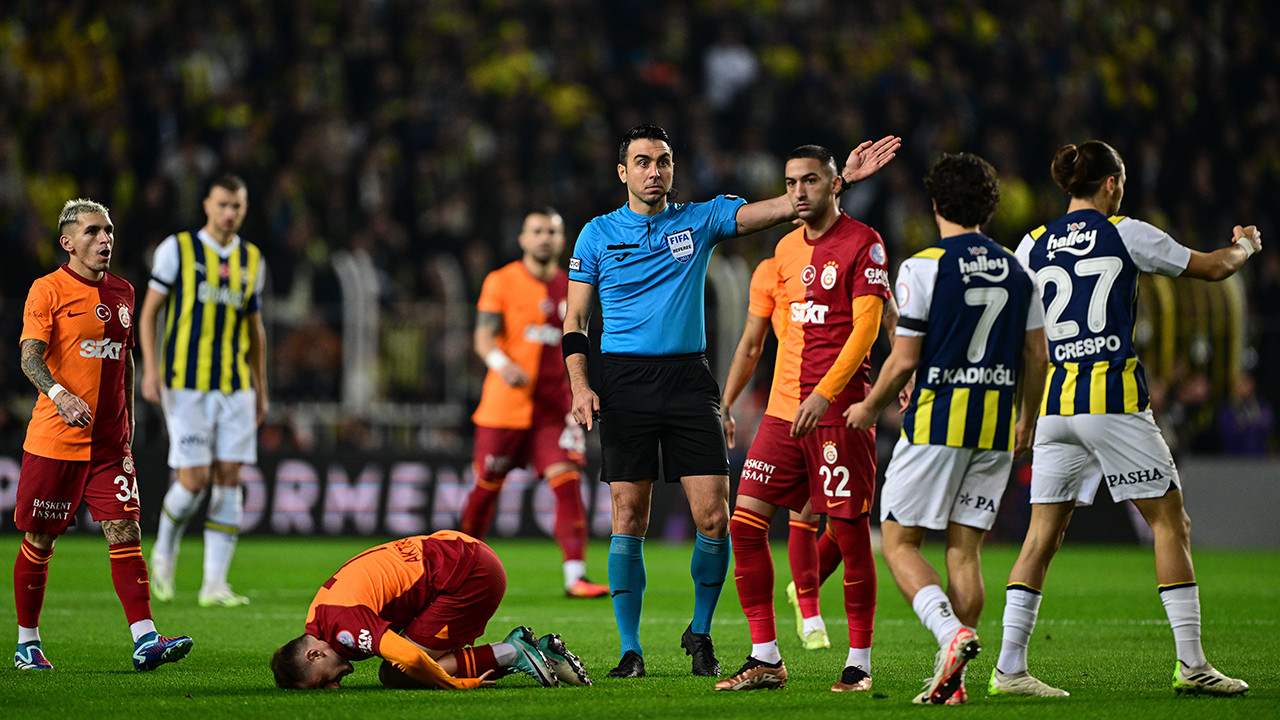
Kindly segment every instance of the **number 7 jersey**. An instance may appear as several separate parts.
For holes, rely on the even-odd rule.
[[[1045,311],[1045,330],[1050,352],[1050,369],[1042,410],[1043,415],[1133,413],[1148,409],[1149,397],[1145,375],[1133,344],[1140,271],[1176,276],[1185,270],[1191,252],[1160,229],[1143,222],[1120,216],[1108,217],[1094,209],[1074,211],[1025,235],[1015,254],[1034,275],[1042,295]]]

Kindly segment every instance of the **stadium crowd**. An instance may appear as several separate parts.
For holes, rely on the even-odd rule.
[[[528,209],[552,205],[564,215],[570,239],[587,219],[618,206],[619,191],[612,167],[618,133],[637,122],[660,122],[676,140],[680,200],[731,192],[755,200],[777,194],[785,151],[804,142],[846,151],[860,140],[894,132],[904,138],[898,161],[842,199],[847,210],[878,228],[889,245],[889,266],[929,243],[932,217],[920,178],[941,152],[969,150],[986,156],[1001,174],[1002,202],[987,232],[1011,248],[1026,231],[1062,213],[1066,200],[1051,182],[1048,164],[1058,146],[1090,138],[1100,127],[1131,163],[1124,212],[1168,228],[1181,243],[1207,251],[1229,242],[1231,221],[1246,219],[1273,237],[1280,194],[1280,80],[1274,16],[1264,4],[1074,0],[837,3],[820,0],[712,0],[708,2],[379,0],[343,3],[235,0],[214,4],[23,0],[0,24],[0,259],[6,270],[0,305],[0,440],[20,439],[32,392],[16,361],[22,297],[30,282],[58,263],[48,220],[67,197],[87,196],[110,206],[120,241],[112,270],[143,288],[153,248],[176,227],[198,227],[205,184],[223,168],[246,178],[252,199],[243,234],[264,249],[271,272],[268,294],[303,307],[293,335],[275,339],[273,394],[281,401],[338,398],[342,326],[330,309],[342,300],[329,258],[343,249],[367,254],[381,275],[380,295],[391,315],[439,291],[434,259],[451,255],[464,268],[472,301],[486,272],[518,255],[515,239]],[[1268,253],[1245,270],[1251,374],[1222,402],[1212,403],[1195,371],[1158,379],[1153,404],[1180,449],[1259,453],[1275,446],[1280,362],[1280,254]],[[776,232],[721,248],[757,262],[778,237]]]

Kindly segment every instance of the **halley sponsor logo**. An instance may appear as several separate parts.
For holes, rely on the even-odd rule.
[[[674,258],[681,263],[687,262],[694,255],[694,246],[691,229],[666,235],[665,239],[668,244]]]
[[[1055,343],[1053,349],[1054,359],[1059,362],[1080,358],[1089,358],[1105,351],[1113,353],[1118,352],[1124,344],[1118,335],[1110,335],[1108,336],[1093,336],[1067,343]]]
[[[81,341],[79,354],[83,357],[88,358],[108,359],[119,360],[122,348],[122,344],[108,339],[104,339],[100,341],[87,340]]]
[[[869,267],[864,270],[864,275],[868,282],[886,287],[889,287],[889,279],[886,269],[875,267]]]
[[[772,474],[776,470],[776,466],[754,459],[748,458],[744,464],[742,475],[742,480],[753,480],[763,484],[767,484],[771,478]]]
[[[972,277],[980,277],[992,282],[998,282],[1003,280],[1008,276],[1009,266],[1008,257],[989,257],[986,248],[980,247],[969,247],[969,253],[974,256],[974,260],[965,260],[963,256],[957,258],[963,282],[968,285]]]
[[[1104,474],[1104,478],[1110,488],[1119,485],[1130,485],[1163,480],[1165,476],[1161,473],[1159,468],[1151,468],[1149,469],[1140,469],[1117,474]]]
[[[191,435],[184,435],[179,438],[178,442],[180,447],[186,448],[203,446],[209,444],[209,440],[205,436],[197,434],[193,434]]]
[[[1082,231],[1085,224],[1084,222],[1068,224],[1068,235],[1062,237],[1051,234],[1046,241],[1047,258],[1052,261],[1057,252],[1065,252],[1078,256],[1088,255],[1093,249],[1096,242],[1097,230]],[[1078,246],[1086,245],[1082,248]]]
[[[933,366],[928,367],[927,376],[929,385],[957,385],[961,384],[976,385],[996,385],[1015,386],[1017,381],[1016,374],[1012,368],[1004,368],[1003,364],[998,364],[994,367],[980,367],[972,366],[960,368],[944,368]]]
[[[825,324],[825,316],[829,309],[828,305],[817,304],[810,300],[803,302],[795,302],[791,303],[791,310],[790,317],[791,321],[802,323]]]

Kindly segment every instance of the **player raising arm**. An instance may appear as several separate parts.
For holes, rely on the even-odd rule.
[[[706,361],[704,286],[710,254],[722,240],[753,233],[797,217],[787,195],[749,204],[731,195],[699,203],[670,203],[675,162],[667,134],[661,127],[645,124],[628,129],[619,144],[617,174],[627,191],[627,203],[613,212],[593,219],[579,235],[572,258],[562,347],[573,396],[574,420],[591,430],[599,413],[603,462],[602,480],[611,484],[612,530],[609,558],[609,581],[623,656],[609,677],[639,677],[645,674],[639,629],[645,583],[643,544],[648,528],[653,483],[661,470],[667,482],[681,482],[697,529],[690,573],[694,584],[694,615],[681,640],[696,676],[720,675],[710,636],[711,622],[729,566],[728,459],[719,408],[720,391]],[[844,182],[855,182],[872,174],[892,158],[900,142],[893,136],[855,148],[846,164]],[[597,297],[603,319],[600,395],[588,383],[586,329]]]
[[[1139,274],[1147,272],[1217,281],[1232,276],[1262,245],[1257,228],[1235,226],[1231,244],[1208,254],[1189,249],[1146,222],[1118,216],[1127,173],[1120,155],[1108,144],[1095,140],[1061,148],[1052,161],[1052,177],[1070,197],[1066,215],[1025,235],[1017,250],[1018,259],[1035,274],[1043,296],[1051,367],[1034,443],[1030,526],[1007,585],[1002,648],[989,685],[989,693],[1063,697],[1067,693],[1042,682],[1028,674],[1027,647],[1034,628],[1049,565],[1059,547],[1076,506],[1090,504],[1104,478],[1114,501],[1131,500],[1153,531],[1157,589],[1174,633],[1177,661],[1171,684],[1177,692],[1235,695],[1249,690],[1246,682],[1223,675],[1209,664],[1202,649],[1199,595],[1190,549],[1190,522],[1183,505],[1180,475],[1151,412],[1144,370],[1133,346]]]

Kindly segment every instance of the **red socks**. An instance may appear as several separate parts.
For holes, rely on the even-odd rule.
[[[833,534],[833,526],[828,518],[827,528],[819,537],[817,541],[817,551],[818,557],[817,561],[818,581],[820,587],[835,571],[841,564],[843,557],[839,546]]]
[[[587,539],[586,517],[581,495],[579,470],[570,470],[547,479],[548,485],[554,494],[556,501],[554,536],[561,549],[565,561],[583,560],[585,556],[585,547]]]
[[[788,554],[792,577],[795,584],[797,597],[802,616],[807,618],[820,614],[818,570],[819,561],[817,536],[818,522],[808,522],[792,519],[789,524]]]
[[[752,642],[758,644],[776,640],[773,601],[774,570],[768,542],[769,519],[738,506],[734,511],[730,521],[730,532],[735,565],[734,576],[741,604],[748,621]]]
[[[113,583],[117,594],[124,608],[128,624],[151,618],[149,576],[139,540],[134,540],[108,546]]]
[[[453,652],[457,663],[457,671],[454,677],[463,678],[477,678],[490,670],[500,670],[495,657],[495,652],[492,645],[484,645],[473,647],[465,647]]]
[[[493,517],[496,504],[500,494],[504,479],[488,480],[477,476],[476,483],[471,492],[462,513],[459,529],[464,533],[482,541],[487,534]]]
[[[845,606],[849,624],[849,643],[851,648],[870,648],[876,605],[876,570],[870,542],[869,517],[865,515],[853,521],[828,517],[829,527],[834,528],[835,539],[843,555],[845,565],[844,578],[844,588]]]
[[[48,564],[52,554],[52,547],[46,552],[29,543],[24,537],[14,567],[14,589],[17,623],[20,627],[33,628],[38,627],[48,576]]]

